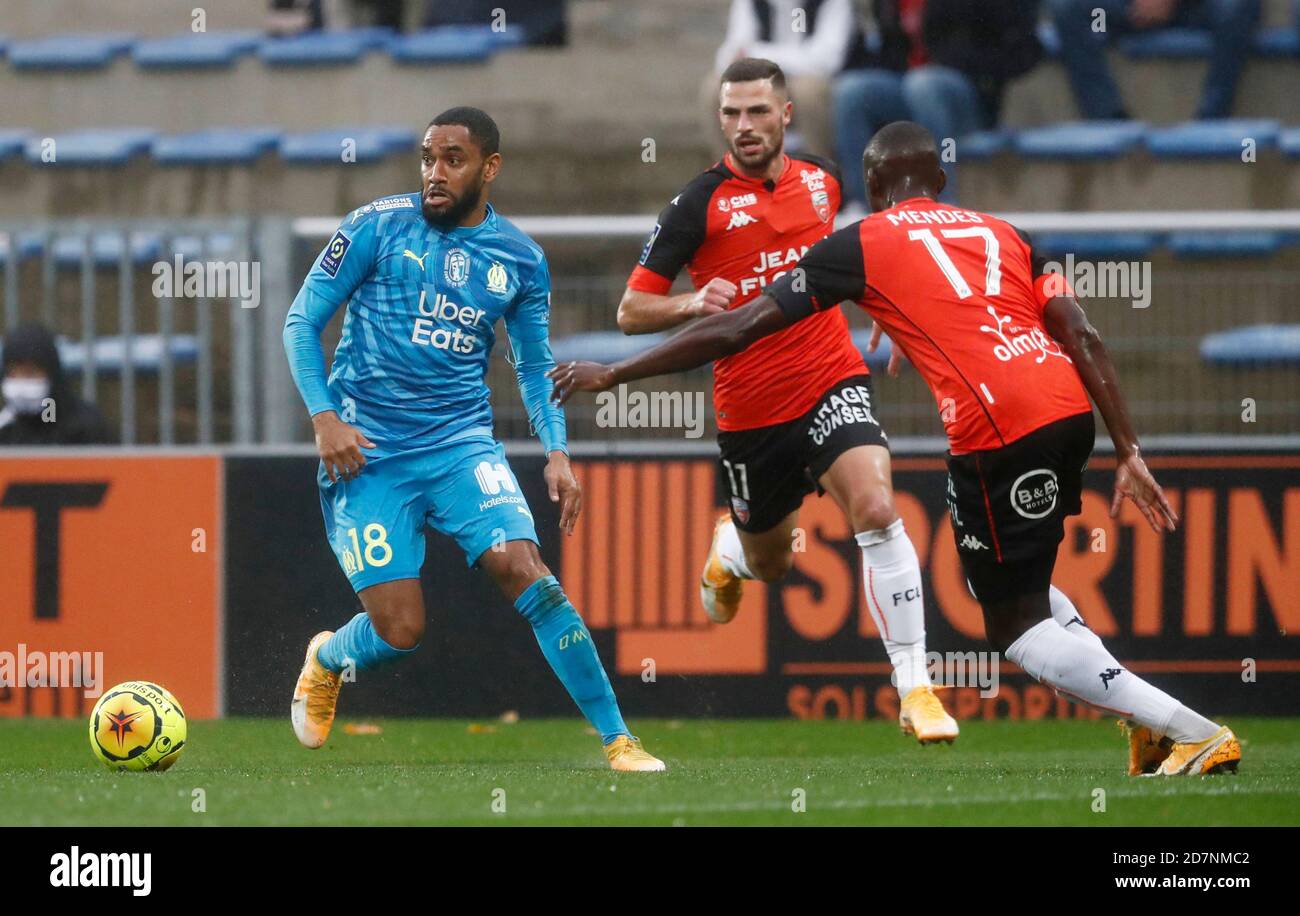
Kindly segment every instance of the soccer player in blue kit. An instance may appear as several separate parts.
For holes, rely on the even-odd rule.
[[[548,457],[545,475],[550,497],[561,506],[560,528],[570,534],[580,510],[580,489],[568,462],[563,411],[551,403],[548,373],[555,365],[548,342],[550,279],[543,249],[491,207],[487,193],[501,166],[498,125],[477,108],[457,106],[434,118],[421,141],[421,192],[380,198],[347,216],[309,273],[287,317],[283,336],[293,376],[311,415],[321,462],[318,473],[321,506],[330,543],[364,608],[336,632],[320,632],[310,641],[290,706],[294,730],[301,744],[316,749],[328,738],[345,669],[368,670],[414,651],[423,636],[426,616],[419,579],[426,526],[455,538],[470,564],[486,570],[533,628],[545,658],[603,741],[607,759],[615,771],[661,771],[665,764],[645,751],[626,726],[589,632],[540,556],[533,518],[493,430],[486,375],[497,319],[504,318],[523,400]],[[349,305],[328,381],[319,334],[345,301]]]

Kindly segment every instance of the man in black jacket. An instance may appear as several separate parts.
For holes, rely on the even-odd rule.
[[[29,324],[16,329],[3,340],[3,356],[0,362],[0,391],[3,395],[3,403],[0,407],[0,445],[19,445],[36,446],[74,444],[107,444],[113,441],[103,417],[95,406],[77,396],[66,382],[54,336],[44,326]]]
[[[1042,58],[1042,49],[1036,35],[1037,0],[875,0],[872,6],[881,41],[867,67],[842,73],[832,88],[837,155],[841,162],[856,161],[869,138],[884,124],[897,120],[913,120],[925,125],[940,142],[941,154],[950,149],[957,157],[944,159],[944,167],[949,177],[945,199],[954,197],[954,167],[961,154],[947,142],[997,123],[1005,86],[1013,79],[1030,71]],[[849,168],[845,176],[845,199],[866,206],[860,174]]]

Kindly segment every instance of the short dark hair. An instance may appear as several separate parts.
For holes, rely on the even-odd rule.
[[[458,125],[466,127],[471,138],[479,148],[485,158],[499,152],[500,134],[496,122],[484,111],[478,108],[469,106],[459,106],[448,109],[437,116],[430,122],[429,127],[437,126]]]
[[[745,57],[732,62],[722,73],[720,83],[741,82],[770,79],[774,89],[783,90],[787,87],[785,75],[779,65],[769,59]]]

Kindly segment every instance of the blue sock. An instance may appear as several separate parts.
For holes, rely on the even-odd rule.
[[[350,658],[356,671],[370,669],[414,651],[416,647],[405,649],[395,648],[382,639],[376,631],[367,613],[363,611],[356,615],[318,649],[318,659],[322,666],[335,673],[342,672]]]
[[[535,636],[548,662],[584,715],[601,736],[603,743],[607,744],[619,735],[631,735],[623,720],[610,682],[600,660],[590,634],[554,576],[544,576],[528,587],[515,602],[516,609],[533,627]]]

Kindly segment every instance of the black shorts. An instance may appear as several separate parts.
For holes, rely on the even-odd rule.
[[[984,602],[1004,600],[1048,589],[1058,548],[1064,537],[1064,519],[1081,511],[1082,474],[1095,443],[1095,424],[1091,412],[1055,421],[1002,448],[948,456],[947,499],[962,567],[977,599]]]
[[[841,454],[856,446],[868,445],[888,446],[886,436],[874,417],[872,407],[872,382],[869,374],[851,376],[830,387],[807,413],[791,421],[747,430],[719,431],[720,472],[730,497],[732,518],[739,529],[755,534],[772,529],[800,506],[806,494],[822,491],[817,481]]]

